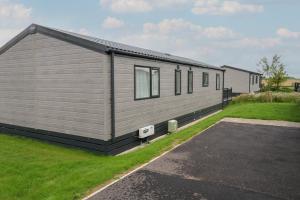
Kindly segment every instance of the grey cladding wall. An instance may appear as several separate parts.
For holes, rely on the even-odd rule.
[[[115,75],[116,115],[116,136],[120,136],[130,132],[136,131],[137,129],[151,124],[155,124],[186,114],[193,112],[197,110],[222,103],[222,90],[216,90],[216,73],[219,73],[222,81],[222,71],[211,69],[205,69],[196,67],[192,67],[193,73],[193,93],[188,95],[187,86],[187,79],[189,67],[187,66],[180,65],[180,69],[182,70],[182,90],[181,95],[175,96],[175,70],[178,65],[169,63],[139,58],[129,57],[117,55],[115,58]],[[134,65],[147,66],[156,67],[160,69],[160,97],[158,98],[134,101]],[[202,72],[209,72],[209,87],[202,87]]]
[[[260,76],[257,74],[251,74],[250,72],[238,70],[226,67],[223,68],[226,69],[224,76],[225,74],[224,84],[225,88],[232,88],[232,92],[235,93],[244,93],[255,92],[260,90]],[[254,82],[253,84],[252,80],[254,76]],[[257,77],[257,83],[256,80],[256,75]]]
[[[224,84],[225,88],[232,88],[232,92],[235,93],[248,93],[249,91],[249,73],[247,72],[237,70],[229,68],[225,68],[226,70],[224,76],[225,76],[224,80]]]
[[[34,34],[26,37],[0,56],[0,123],[3,123],[70,134],[106,140],[110,139],[110,111],[108,105],[109,97],[109,57],[105,55],[59,40],[39,34]]]

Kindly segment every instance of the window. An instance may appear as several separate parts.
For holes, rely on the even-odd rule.
[[[157,97],[159,96],[160,84],[159,86],[160,80],[160,78],[159,69],[155,68],[152,68],[151,70],[151,74],[152,80],[151,78],[152,82],[151,80],[152,86],[152,97]]]
[[[202,86],[204,87],[208,87],[209,83],[209,74],[207,72],[203,72],[202,82]]]
[[[216,74],[216,90],[220,90],[220,74]]]
[[[160,93],[160,78],[159,69],[157,68],[149,67],[135,66],[134,76],[135,82],[135,100],[145,99],[159,97]]]
[[[254,85],[254,75],[252,75],[252,85]]]
[[[181,93],[181,70],[177,69],[175,71],[175,95],[180,95]]]
[[[255,83],[258,84],[258,76],[256,76],[256,78]]]
[[[189,70],[188,73],[188,92],[189,94],[193,93],[193,71]]]

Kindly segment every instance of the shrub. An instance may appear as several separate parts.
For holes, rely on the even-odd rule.
[[[247,94],[243,94],[239,96],[233,98],[232,102],[233,104],[237,103],[250,102],[248,103],[259,102],[276,102],[281,103],[283,102],[288,103],[286,102],[293,103],[299,103],[300,105],[300,93],[292,92],[288,93],[284,92],[261,92],[263,93]]]
[[[294,92],[294,88],[292,87],[281,87],[278,89],[277,89],[274,87],[268,88],[264,86],[262,86],[261,91],[262,92],[266,92],[270,90],[274,92],[289,92],[287,93],[292,92]]]
[[[278,91],[283,92],[293,92],[294,90],[294,88],[292,87],[280,87]]]

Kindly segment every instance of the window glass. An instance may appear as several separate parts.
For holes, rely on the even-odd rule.
[[[188,93],[193,93],[193,71],[188,71]]]
[[[181,70],[176,70],[175,73],[175,93],[176,95],[180,95],[181,93]]]
[[[254,75],[252,75],[252,85],[254,85]]]
[[[150,68],[140,67],[135,67],[135,83],[136,99],[149,98],[150,96]]]
[[[203,78],[202,83],[203,87],[207,87],[209,84],[209,74],[207,72],[203,72]]]
[[[220,74],[216,74],[216,90],[220,90]]]
[[[153,69],[151,70],[152,76],[152,96],[159,96],[159,70],[157,69]]]
[[[255,81],[257,85],[258,81],[258,76],[256,76],[256,81]]]

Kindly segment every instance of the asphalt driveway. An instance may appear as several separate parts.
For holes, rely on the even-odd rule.
[[[221,122],[216,125],[146,166],[108,187],[89,199],[94,200],[104,200],[108,199],[121,200],[128,199],[135,200],[152,199],[189,200],[193,199],[208,200],[245,200],[253,200],[300,199],[300,128],[282,127],[266,125],[261,125],[245,124],[226,122]]]

